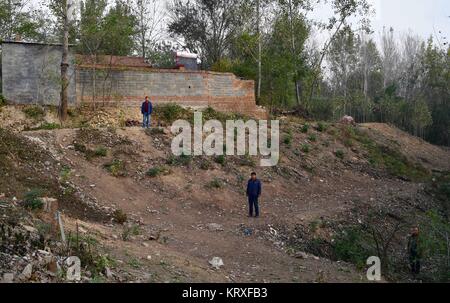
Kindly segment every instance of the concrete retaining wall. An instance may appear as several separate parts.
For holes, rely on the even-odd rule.
[[[16,104],[31,104],[54,105],[59,104],[61,87],[60,67],[62,55],[62,51],[61,46],[55,45],[51,45],[15,43],[2,43],[2,95],[10,102]],[[69,88],[69,103],[74,106],[76,101],[75,82],[75,72],[72,64],[69,70],[70,83]],[[74,62],[74,57],[70,55],[69,62]]]

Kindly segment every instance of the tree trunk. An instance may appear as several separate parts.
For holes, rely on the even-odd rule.
[[[68,0],[63,0],[63,16],[64,14],[63,27],[64,32],[63,35],[63,50],[61,66],[61,97],[59,111],[59,117],[61,121],[65,121],[67,119],[68,101],[68,84],[69,86],[68,71],[69,65],[68,61],[69,51],[69,35],[68,4]]]
[[[296,54],[296,46],[294,32],[293,20],[292,11],[292,0],[289,0],[289,6],[290,24],[291,34],[292,60],[294,60],[295,75],[294,78],[295,83],[296,101],[298,106],[302,105],[301,104],[301,100],[299,83],[298,78],[298,70]]]
[[[257,99],[258,105],[260,102],[261,95],[262,75],[262,46],[261,35],[260,24],[261,20],[260,9],[260,0],[257,0],[257,25],[258,45],[258,76],[257,95]]]

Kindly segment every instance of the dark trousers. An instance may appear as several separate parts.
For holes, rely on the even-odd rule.
[[[421,264],[420,265],[420,260],[416,259],[410,259],[410,265],[412,274],[415,276],[420,274]]]
[[[253,216],[253,211],[255,208],[255,215],[258,216],[259,216],[259,208],[258,197],[249,196],[248,198],[249,204],[249,216]]]

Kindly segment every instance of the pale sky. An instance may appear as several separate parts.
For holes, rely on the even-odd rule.
[[[423,37],[427,37],[430,35],[437,35],[440,31],[450,37],[450,0],[374,0],[378,12],[373,24],[378,30],[382,29],[383,25],[391,26],[398,30],[403,31],[411,30]]]
[[[443,37],[447,37],[447,40],[450,40],[450,0],[368,0],[377,13],[370,17],[372,21],[372,29],[375,33],[377,39],[384,27],[388,28],[393,27],[397,35],[401,36],[402,34],[410,32],[418,35],[424,39],[426,39],[432,35],[436,41],[438,37],[444,44]],[[331,9],[323,5],[310,16],[321,20],[325,20],[333,14]]]

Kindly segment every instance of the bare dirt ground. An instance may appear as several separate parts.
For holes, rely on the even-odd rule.
[[[26,133],[27,136],[39,137],[60,152],[63,157],[62,162],[71,168],[70,181],[103,206],[123,210],[139,225],[140,233],[127,242],[121,239],[122,227],[114,225],[101,226],[100,233],[115,258],[127,260],[131,258],[140,264],[137,276],[158,281],[158,275],[170,281],[303,282],[325,281],[330,282],[348,282],[363,281],[363,272],[358,271],[350,265],[313,257],[306,259],[299,259],[285,251],[283,243],[270,238],[278,232],[273,226],[293,226],[300,222],[305,225],[322,218],[339,217],[347,212],[358,203],[362,204],[384,198],[388,195],[412,200],[421,188],[420,184],[409,184],[397,179],[377,179],[366,173],[340,168],[341,163],[334,163],[328,159],[327,169],[320,169],[313,175],[303,171],[303,178],[278,177],[272,170],[257,171],[264,183],[264,193],[261,201],[262,215],[260,219],[246,218],[245,179],[253,169],[249,167],[232,167],[224,168],[216,164],[210,170],[202,170],[189,167],[173,167],[169,175],[152,178],[145,176],[145,171],[165,159],[168,147],[164,145],[165,136],[150,137],[140,128],[119,129],[116,134],[127,139],[133,148],[131,154],[121,155],[127,166],[128,176],[119,178],[113,176],[102,166],[112,160],[112,156],[102,159],[86,160],[83,154],[70,149],[76,137],[76,130],[52,131],[50,136],[45,132]],[[221,257],[226,264],[221,271],[211,271],[208,261],[215,256]],[[207,188],[207,183],[218,177],[224,185],[217,189]],[[154,266],[164,268],[167,273],[154,275]],[[319,156],[332,158],[327,151],[322,151]],[[157,241],[150,240],[155,233],[159,234]],[[286,163],[292,164],[290,159],[282,159]],[[245,230],[250,231],[250,235],[245,235]]]
[[[308,226],[318,221],[339,219],[353,216],[352,210],[374,204],[388,203],[393,200],[418,201],[423,198],[424,183],[404,181],[400,178],[391,177],[372,169],[368,162],[366,153],[355,143],[350,144],[340,137],[341,128],[333,125],[327,132],[312,126],[306,134],[300,131],[304,121],[284,121],[283,136],[290,136],[291,140],[283,140],[280,164],[274,168],[260,168],[254,165],[258,159],[227,158],[225,163],[211,158],[193,158],[184,163],[169,163],[171,137],[167,128],[160,132],[149,133],[140,128],[68,129],[28,131],[21,132],[29,141],[48,151],[57,163],[57,169],[64,173],[64,182],[77,189],[82,199],[90,201],[107,213],[107,218],[93,216],[89,208],[73,211],[69,208],[65,212],[64,220],[68,230],[74,232],[77,223],[83,233],[95,237],[115,262],[109,281],[172,282],[365,282],[365,271],[345,262],[338,262],[308,254],[298,254],[287,245],[283,232],[299,225]],[[385,125],[368,124],[361,127],[384,145],[394,141],[408,157],[429,169],[449,170],[450,153]],[[250,173],[255,170],[263,183],[260,219],[248,218],[245,185]],[[121,210],[128,215],[128,222],[122,225],[113,220],[113,210]],[[225,265],[219,269],[213,269],[208,262],[214,257],[221,257]],[[115,161],[121,161],[120,174],[115,174],[106,168]],[[106,153],[89,157],[85,149],[94,151],[100,148],[105,149]],[[151,176],[146,172],[155,167],[162,171]],[[319,229],[315,233],[330,233],[325,229]],[[331,239],[333,234],[320,235]],[[63,211],[65,201],[59,201]]]

